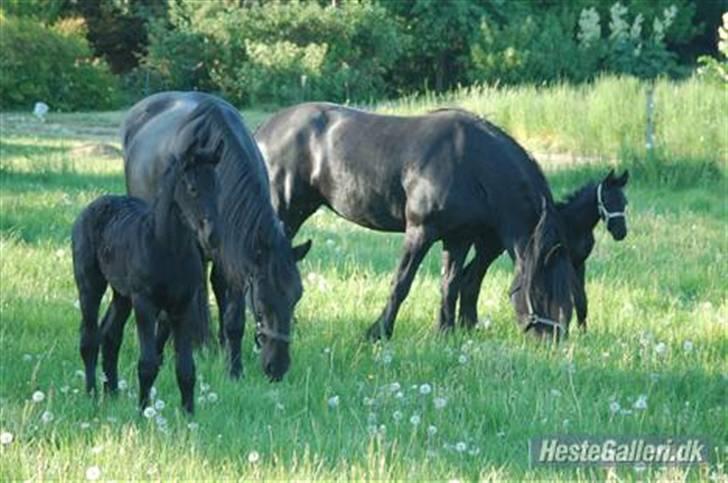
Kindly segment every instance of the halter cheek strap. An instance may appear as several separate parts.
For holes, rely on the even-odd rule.
[[[524,332],[526,332],[537,325],[544,325],[552,327],[552,328],[560,331],[566,333],[566,328],[564,324],[560,322],[552,320],[548,318],[542,317],[536,314],[533,309],[530,297],[530,295],[527,291],[525,298],[529,314],[528,317],[528,323],[524,329]]]
[[[599,183],[597,190],[597,199],[598,211],[600,216],[604,221],[607,225],[611,218],[625,218],[627,214],[623,211],[617,212],[610,212],[606,207],[603,201],[602,195],[603,183]]]
[[[249,289],[251,294],[251,305],[256,323],[256,329],[254,339],[256,345],[259,350],[262,345],[260,338],[261,335],[265,336],[271,339],[291,344],[291,336],[287,334],[284,334],[274,330],[270,329],[263,324],[261,316],[255,305],[255,298],[253,295],[253,283],[252,278],[248,282]]]

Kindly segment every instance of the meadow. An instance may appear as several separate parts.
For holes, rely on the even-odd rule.
[[[3,112],[0,161],[0,480],[342,479],[389,479],[444,480],[591,479],[725,480],[728,451],[728,343],[726,169],[728,157],[728,104],[723,87],[697,82],[657,83],[658,156],[643,149],[644,100],[638,83],[624,79],[604,79],[585,87],[468,89],[444,97],[424,96],[385,103],[380,111],[410,114],[453,103],[490,117],[536,154],[558,198],[605,174],[610,166],[630,167],[628,237],[615,243],[601,224],[595,229],[597,244],[587,266],[587,292],[590,303],[589,331],[554,347],[534,343],[518,331],[506,292],[513,274],[510,260],[502,256],[488,273],[480,297],[481,322],[474,331],[441,336],[434,329],[439,300],[439,245],[428,255],[400,312],[392,341],[376,344],[364,341],[363,333],[384,305],[403,237],[366,231],[322,210],[306,224],[297,239],[314,239],[312,251],[300,265],[305,294],[297,309],[292,369],[281,383],[272,384],[263,376],[250,334],[244,340],[244,379],[235,382],[225,376],[223,358],[214,349],[198,353],[197,413],[190,419],[181,412],[174,372],[167,361],[156,382],[155,416],[145,418],[136,411],[136,336],[133,322],[128,323],[119,367],[126,386],[119,397],[91,399],[84,393],[78,344],[79,313],[70,257],[70,225],[82,208],[101,193],[124,193],[123,169],[115,134],[124,112],[52,114],[44,124],[25,114]],[[692,468],[633,467],[564,469],[528,466],[528,438],[551,434],[700,436],[712,442],[711,464]],[[253,127],[269,113],[245,110],[244,118]]]

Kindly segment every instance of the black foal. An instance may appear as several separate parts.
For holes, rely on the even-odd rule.
[[[600,219],[604,221],[607,229],[615,240],[623,240],[627,233],[625,210],[627,204],[624,189],[629,177],[628,171],[617,177],[612,169],[601,182],[591,182],[577,190],[563,201],[556,203],[556,209],[563,223],[571,260],[576,272],[577,281],[574,296],[574,305],[579,326],[585,330],[587,314],[587,299],[585,291],[585,263],[592,251],[595,242],[593,231]],[[496,236],[492,235],[479,238],[475,243],[475,258],[465,267],[460,295],[460,319],[464,326],[471,327],[477,323],[477,302],[483,278],[489,266],[504,251]]]
[[[73,228],[72,243],[74,272],[82,315],[80,342],[80,352],[85,365],[87,391],[96,392],[95,372],[100,344],[102,349],[105,390],[113,394],[118,388],[117,362],[125,323],[133,307],[136,318],[140,349],[138,368],[140,410],[150,403],[150,390],[158,372],[159,361],[155,343],[155,325],[160,312],[166,312],[173,333],[176,356],[176,373],[184,409],[193,413],[195,372],[190,333],[199,315],[194,299],[203,278],[203,267],[198,243],[213,250],[218,245],[215,170],[216,156],[210,152],[198,152],[170,162],[151,207],[140,199],[124,196],[102,196],[90,204],[79,216]],[[113,290],[112,301],[99,327],[98,310],[108,284]]]

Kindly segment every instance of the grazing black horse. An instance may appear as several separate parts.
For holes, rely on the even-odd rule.
[[[106,390],[114,394],[118,387],[118,356],[126,321],[133,307],[137,323],[140,352],[138,374],[140,387],[139,403],[142,410],[149,404],[150,389],[157,375],[159,363],[155,342],[155,329],[157,318],[162,311],[166,313],[174,338],[176,357],[176,373],[184,409],[193,413],[195,372],[191,335],[199,312],[193,298],[203,281],[203,265],[199,255],[198,242],[211,249],[218,244],[215,170],[213,153],[198,152],[193,155],[170,159],[161,177],[152,207],[138,198],[106,195],[92,202],[79,216],[73,227],[72,246],[74,272],[82,315],[80,349],[85,366],[86,388],[90,393],[96,390],[95,374],[100,341],[102,348]],[[98,314],[100,303],[108,285],[112,288],[113,298],[98,330]]]
[[[459,292],[462,269],[469,248],[476,240],[488,247],[506,247],[518,270],[512,289],[512,301],[523,329],[539,336],[566,336],[573,308],[574,270],[571,264],[564,234],[549,187],[538,165],[518,143],[494,125],[462,110],[447,109],[414,118],[378,115],[328,103],[306,103],[278,112],[258,129],[255,136],[268,165],[273,204],[292,239],[304,221],[323,205],[350,221],[375,230],[405,233],[404,253],[394,279],[390,298],[380,317],[368,330],[369,338],[391,337],[398,309],[408,293],[418,267],[430,247],[438,240],[443,241],[442,294],[439,325],[444,330],[454,326],[456,298]]]
[[[138,103],[129,111],[122,128],[127,192],[149,201],[170,156],[185,150],[189,145],[202,140],[201,146],[218,151],[219,207],[222,238],[219,253],[206,255],[213,259],[212,282],[221,315],[220,340],[227,341],[230,373],[235,378],[242,373],[241,345],[244,329],[244,291],[250,286],[254,295],[253,308],[259,321],[258,332],[262,347],[261,361],[264,372],[273,380],[281,379],[290,366],[289,344],[291,320],[295,306],[302,295],[302,285],[296,261],[304,256],[310,245],[292,248],[271,205],[268,178],[265,165],[257,146],[236,109],[225,101],[207,94],[192,92],[164,92],[148,97]],[[166,334],[162,331],[159,342],[161,351]]]
[[[575,308],[579,325],[586,330],[587,306],[587,299],[585,291],[585,263],[595,244],[593,231],[601,218],[614,239],[618,241],[624,239],[627,233],[625,211],[627,201],[623,191],[629,176],[627,171],[617,178],[612,169],[604,179],[599,182],[590,182],[567,197],[565,201],[556,203],[556,209],[563,222],[570,254],[577,278],[575,301]],[[460,293],[460,319],[463,326],[470,327],[477,323],[477,302],[483,278],[492,261],[504,250],[492,244],[492,240],[475,242],[475,256],[464,270]]]

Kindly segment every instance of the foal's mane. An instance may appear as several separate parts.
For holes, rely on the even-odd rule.
[[[556,202],[556,208],[560,211],[587,196],[595,187],[596,183],[592,182],[588,182],[588,183],[575,190],[566,196],[561,200]]]
[[[241,286],[245,283],[245,277],[258,271],[261,264],[261,254],[273,252],[266,268],[276,280],[286,280],[291,268],[280,251],[287,241],[270,201],[270,191],[266,167],[256,144],[236,110],[215,99],[206,99],[199,103],[189,117],[196,139],[203,140],[209,148],[216,149],[222,144],[217,172],[220,191],[220,219],[222,228],[221,259],[227,277]]]

